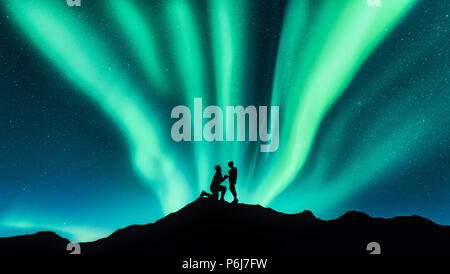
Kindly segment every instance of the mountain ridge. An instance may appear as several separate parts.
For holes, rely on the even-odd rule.
[[[138,225],[132,225],[117,230],[107,237],[90,242],[80,242],[82,254],[122,253],[129,254],[146,254],[158,256],[240,256],[285,256],[308,255],[368,255],[367,246],[370,242],[379,242],[382,254],[395,255],[435,255],[450,254],[447,247],[450,243],[450,226],[442,226],[417,215],[388,218],[374,218],[362,212],[350,211],[333,220],[321,220],[308,210],[294,214],[286,214],[258,205],[234,204],[203,198],[199,198],[181,209],[162,218],[153,223]],[[34,234],[0,239],[0,253],[67,253],[66,246],[69,241],[52,232],[41,232]]]

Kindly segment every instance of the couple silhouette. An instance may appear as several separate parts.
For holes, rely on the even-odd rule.
[[[224,196],[227,188],[220,184],[228,178],[229,180],[230,190],[234,198],[233,203],[237,203],[238,201],[235,186],[237,178],[237,170],[234,166],[233,161],[231,161],[227,164],[230,168],[228,174],[223,177],[221,172],[221,168],[218,164],[215,167],[216,172],[211,183],[210,189],[212,193],[212,195],[204,191],[201,192],[200,197],[206,197],[215,199],[219,199],[219,192],[220,194],[220,200],[224,202]]]

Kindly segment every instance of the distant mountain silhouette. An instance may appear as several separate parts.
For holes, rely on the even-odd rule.
[[[66,247],[69,242],[69,240],[61,237],[53,232],[44,231],[33,234],[6,238],[0,238],[0,253],[27,254],[65,254],[69,252],[66,251]]]
[[[154,223],[145,225],[133,225],[116,231],[108,237],[93,242],[81,243],[81,254],[110,253],[142,253],[151,255],[200,256],[285,256],[308,255],[364,255],[370,253],[366,249],[368,242],[378,242],[381,247],[381,254],[390,255],[434,255],[450,254],[450,227],[438,225],[420,216],[396,217],[391,219],[373,218],[361,212],[351,211],[334,220],[326,221],[316,218],[309,210],[296,214],[284,214],[258,205],[232,204],[210,199],[200,198],[182,209],[163,218]],[[7,238],[0,238],[0,252],[57,253],[67,253],[66,248],[68,241],[51,232],[42,232],[37,234]]]

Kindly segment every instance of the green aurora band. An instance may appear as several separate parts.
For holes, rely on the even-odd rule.
[[[283,146],[277,154],[273,162],[274,167],[264,177],[253,201],[263,200],[263,205],[268,205],[270,201],[287,187],[299,172],[305,162],[320,124],[324,116],[349,83],[364,61],[389,32],[397,22],[412,5],[415,1],[389,1],[383,2],[383,9],[367,8],[365,1],[330,1],[322,6],[311,33],[306,40],[301,40],[305,16],[308,12],[308,7],[304,1],[293,1],[289,4],[283,29],[275,79],[272,104],[276,105],[280,104],[281,97],[286,103],[283,109],[286,119],[283,123],[280,135]]]

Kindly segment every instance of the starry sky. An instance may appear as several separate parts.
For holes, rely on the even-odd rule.
[[[226,173],[228,161],[233,160],[238,169],[237,189],[240,202],[266,206],[288,214],[310,209],[318,218],[334,219],[349,210],[358,210],[377,217],[418,214],[441,224],[450,225],[450,84],[449,27],[450,3],[446,0],[380,0],[380,6],[370,6],[366,0],[287,0],[283,1],[205,0],[198,1],[82,0],[82,7],[68,7],[65,0],[17,0],[0,2],[0,224],[0,238],[50,229],[73,241],[90,241],[107,236],[115,230],[129,225],[153,222],[193,201],[203,189],[208,190],[217,163]],[[170,133],[174,120],[170,118],[171,109],[179,104],[193,108],[194,97],[201,97],[204,105],[280,106],[280,144],[276,153],[260,153],[260,142],[173,142]]]

